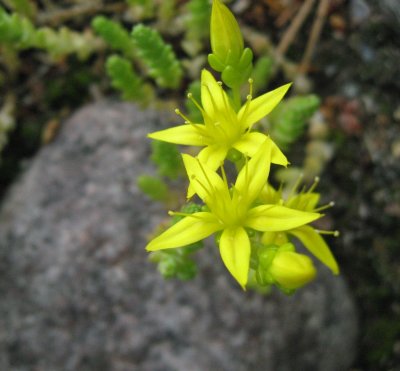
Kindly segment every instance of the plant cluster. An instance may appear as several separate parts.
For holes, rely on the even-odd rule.
[[[282,187],[277,190],[270,184],[270,169],[273,164],[283,167],[288,166],[288,160],[276,143],[256,125],[267,114],[283,115],[285,125],[281,129],[281,144],[286,145],[292,141],[283,141],[285,131],[293,131],[293,141],[299,135],[304,117],[318,105],[317,97],[293,98],[278,106],[292,84],[287,84],[257,97],[253,97],[252,61],[254,52],[249,48],[245,48],[240,28],[233,15],[220,0],[213,0],[210,32],[212,52],[208,58],[211,67],[221,74],[221,81],[217,81],[209,70],[203,68],[201,75],[199,101],[190,91],[188,98],[201,114],[200,121],[194,121],[177,109],[176,113],[183,119],[184,124],[149,134],[149,138],[170,143],[201,148],[198,155],[182,154],[184,168],[189,182],[187,198],[197,197],[199,201],[186,204],[180,211],[169,211],[174,218],[170,227],[150,240],[146,248],[153,253],[151,260],[159,264],[159,270],[165,277],[192,278],[195,271],[191,254],[203,246],[198,243],[213,234],[224,264],[233,277],[244,290],[247,286],[259,288],[275,285],[285,292],[290,293],[314,279],[316,270],[310,257],[297,251],[292,238],[299,240],[309,252],[324,264],[335,274],[339,273],[338,265],[322,235],[327,234],[338,235],[336,231],[321,231],[309,224],[323,216],[320,211],[333,205],[318,206],[320,195],[314,190],[318,180],[307,190],[299,190],[299,183],[288,192]],[[247,80],[250,91],[242,102],[241,87]]]

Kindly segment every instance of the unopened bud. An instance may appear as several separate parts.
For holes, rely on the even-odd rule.
[[[228,58],[232,61],[238,62],[243,52],[244,43],[243,42],[243,38],[238,24],[234,16],[228,8],[219,0],[213,0],[210,29],[211,46],[213,54],[221,63],[225,64],[228,62]]]
[[[316,270],[311,259],[308,256],[289,251],[278,251],[276,254],[269,268],[269,272],[277,283],[284,288],[289,289],[296,289],[303,286],[314,279],[316,275]]]

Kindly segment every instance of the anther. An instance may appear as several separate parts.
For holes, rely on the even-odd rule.
[[[316,232],[321,235],[333,235],[334,237],[338,237],[340,234],[340,232],[336,230],[335,231],[331,231],[321,230],[315,229],[315,233]]]
[[[193,94],[189,92],[187,95],[187,98],[191,100],[193,103],[200,111],[204,116],[205,112],[203,108],[201,106],[193,96]]]
[[[176,107],[175,112],[176,114],[180,116],[180,117],[184,119],[184,123],[187,124],[192,124],[191,120],[185,115],[177,108]]]
[[[326,209],[333,207],[336,204],[332,201],[327,204],[314,209],[313,208],[313,212],[319,212]]]

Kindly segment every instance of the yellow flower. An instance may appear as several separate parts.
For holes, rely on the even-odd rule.
[[[223,261],[229,271],[244,289],[247,282],[251,249],[249,237],[246,229],[252,229],[263,232],[269,231],[273,232],[290,230],[308,223],[320,217],[318,213],[300,211],[273,204],[260,204],[253,206],[268,178],[271,160],[271,147],[270,142],[266,140],[260,145],[258,150],[238,174],[235,184],[229,189],[223,170],[222,177],[199,159],[183,154],[183,160],[187,173],[195,192],[205,203],[209,210],[186,215],[183,219],[149,242],[146,249],[150,251],[179,247],[193,243],[203,239],[216,232],[222,231],[219,241],[220,253]]]
[[[285,243],[289,240],[288,235],[292,235],[301,241],[306,248],[318,259],[330,269],[335,275],[339,274],[339,267],[329,247],[321,236],[322,233],[338,235],[338,231],[330,232],[326,232],[317,230],[311,226],[307,225],[303,225],[292,229],[289,229],[283,233],[264,233],[261,241],[265,244],[269,244],[274,243],[278,245]],[[318,212],[328,207],[333,206],[333,203],[317,208],[320,197],[319,193],[313,192],[318,180],[318,178],[311,188],[307,191],[296,193],[296,185],[287,199],[283,199],[281,190],[276,190],[267,183],[259,196],[262,202],[280,203],[286,207],[307,212]]]
[[[287,84],[252,100],[250,96],[245,104],[236,112],[228,96],[221,86],[207,70],[203,70],[201,78],[201,95],[202,107],[197,104],[203,115],[204,123],[193,123],[186,118],[186,124],[149,134],[149,138],[178,144],[204,147],[198,155],[200,161],[213,170],[217,169],[223,162],[232,147],[249,157],[254,155],[262,143],[267,142],[271,150],[271,162],[285,166],[288,164],[286,157],[269,137],[259,132],[251,132],[252,126],[271,111],[280,102],[291,85]]]

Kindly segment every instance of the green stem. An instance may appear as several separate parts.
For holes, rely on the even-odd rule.
[[[236,87],[232,87],[232,93],[233,101],[235,108],[238,111],[240,109],[241,105],[241,101],[240,90],[239,86],[234,86]]]

